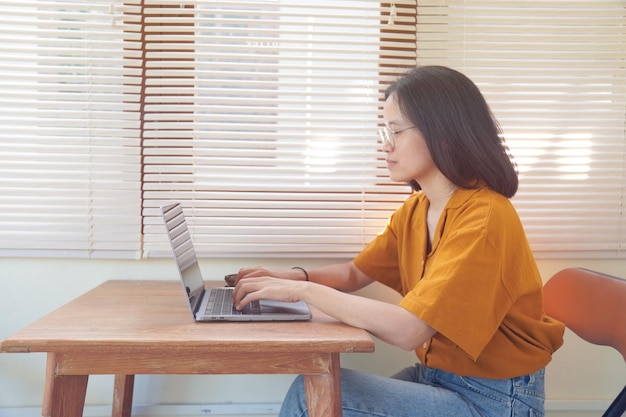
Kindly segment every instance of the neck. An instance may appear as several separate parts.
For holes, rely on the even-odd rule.
[[[426,184],[426,186],[420,184],[430,203],[431,208],[433,208],[437,211],[443,210],[445,206],[457,187],[445,177],[441,176],[435,181]]]
[[[427,215],[427,220],[428,238],[430,245],[433,245],[435,240],[435,235],[437,224],[448,201],[456,189],[456,186],[447,180],[434,187],[427,187],[426,189],[422,188],[428,199],[429,203]]]

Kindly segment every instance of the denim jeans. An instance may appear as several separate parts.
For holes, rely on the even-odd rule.
[[[532,374],[503,380],[464,377],[418,364],[403,370],[390,378],[345,369],[341,369],[341,384],[343,417],[460,417],[464,416],[489,417],[544,417],[544,369]],[[294,381],[283,403],[279,417],[303,417],[308,416],[303,378],[299,376]]]

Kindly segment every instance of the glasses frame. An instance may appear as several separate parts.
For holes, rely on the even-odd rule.
[[[383,148],[388,147],[391,149],[395,149],[395,145],[396,135],[400,133],[408,130],[417,128],[417,126],[412,126],[406,127],[401,129],[393,130],[386,125],[383,125],[378,131],[379,139],[381,140]]]

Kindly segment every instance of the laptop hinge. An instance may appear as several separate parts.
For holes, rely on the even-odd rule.
[[[203,288],[194,295],[190,295],[190,303],[192,307],[192,311],[195,317],[200,307],[200,305],[204,297],[204,293],[207,291]]]

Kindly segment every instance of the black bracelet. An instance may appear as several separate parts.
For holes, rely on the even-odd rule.
[[[300,270],[305,274],[306,280],[307,281],[309,281],[309,277],[308,273],[305,269],[301,267],[295,266],[296,267],[292,267],[292,269],[296,269]]]

